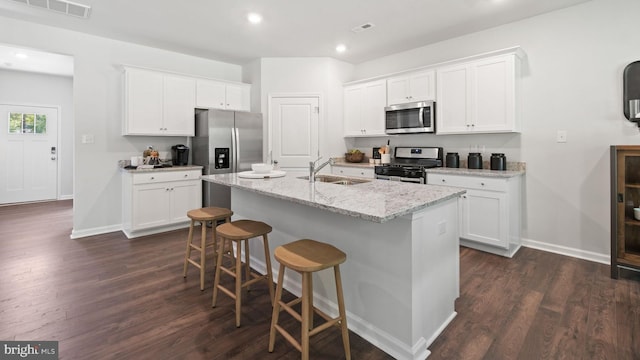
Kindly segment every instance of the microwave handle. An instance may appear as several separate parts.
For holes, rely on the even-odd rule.
[[[419,119],[421,126],[421,127],[425,127],[424,114],[424,107],[420,107],[419,110]]]

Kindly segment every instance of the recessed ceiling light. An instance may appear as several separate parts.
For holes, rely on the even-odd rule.
[[[15,57],[21,59],[25,59],[29,57],[26,54],[22,53],[15,53]]]
[[[261,23],[262,19],[262,17],[260,14],[254,13],[249,13],[247,17],[249,22],[253,24],[257,24]]]
[[[338,53],[342,53],[346,51],[346,46],[344,44],[340,44],[336,46],[336,50]]]

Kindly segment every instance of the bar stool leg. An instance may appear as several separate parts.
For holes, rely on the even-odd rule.
[[[240,327],[241,309],[241,294],[242,272],[242,256],[241,252],[242,244],[242,240],[237,242],[237,252],[235,272],[235,301],[236,323],[236,327]]]
[[[222,237],[221,238],[221,251],[218,252],[218,255],[215,270],[214,282],[212,302],[212,307],[215,307],[217,298],[219,282],[220,282],[221,266],[223,259],[224,249],[226,244],[228,240]]]
[[[280,300],[282,295],[283,287],[283,282],[285,269],[284,265],[280,264],[279,268],[279,272],[276,290],[275,297],[273,303],[273,307],[271,327],[270,332],[268,352],[273,352],[274,348],[276,332],[276,328],[278,321],[280,310]]]
[[[348,331],[346,314],[344,302],[342,285],[341,280],[341,276],[340,272],[339,265],[335,265],[334,268],[337,296],[339,312],[341,319],[341,328],[344,348],[346,360],[350,360],[350,352],[349,335]]]
[[[272,272],[270,254],[268,242],[268,238],[265,233],[263,236],[263,245],[265,254],[266,274],[268,282],[269,290],[272,306],[274,305],[274,288]]]
[[[302,321],[301,328],[302,326],[301,341],[301,346],[302,360],[309,360],[309,336],[310,324],[309,320],[310,316],[310,310],[312,311],[309,304],[310,296],[313,296],[309,292],[309,279],[312,273],[304,272],[302,274],[302,309],[301,313]]]
[[[247,240],[244,240],[245,254],[245,264],[244,262],[245,279],[248,281],[252,279],[251,275],[250,262],[250,258],[249,239],[245,239]],[[246,285],[247,291],[250,291],[250,285]],[[242,272],[239,273],[242,274]]]
[[[186,277],[187,275],[188,259],[190,258],[191,252],[191,244],[193,237],[194,224],[195,220],[191,219],[190,225],[187,242],[185,254],[183,273],[183,277],[187,278]]]
[[[200,221],[201,227],[201,248],[200,271],[200,288],[202,292],[204,289],[205,267],[206,257],[206,221]]]

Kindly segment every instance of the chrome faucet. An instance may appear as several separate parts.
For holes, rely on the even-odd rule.
[[[316,163],[322,159],[322,157],[319,157],[318,159],[309,163],[309,180],[311,183],[315,182],[315,178],[317,173],[328,164],[332,165],[336,162],[333,158],[329,158],[329,160],[323,163],[316,167]]]

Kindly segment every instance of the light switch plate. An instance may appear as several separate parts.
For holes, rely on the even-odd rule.
[[[567,141],[567,131],[565,130],[558,130],[557,133],[557,142],[560,143],[566,143]]]
[[[81,140],[83,144],[90,144],[94,143],[94,135],[92,134],[83,134]]]

